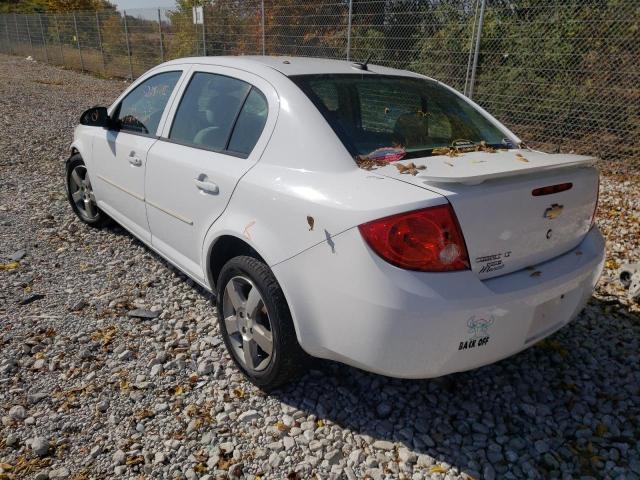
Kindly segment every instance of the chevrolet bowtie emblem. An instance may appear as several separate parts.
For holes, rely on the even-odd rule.
[[[559,216],[562,213],[563,207],[564,209],[563,205],[556,204],[552,204],[549,208],[546,209],[543,216],[548,219],[554,219]]]

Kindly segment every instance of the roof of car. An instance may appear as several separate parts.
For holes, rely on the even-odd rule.
[[[287,76],[311,74],[333,74],[346,73],[377,74],[411,76],[424,78],[423,76],[409,71],[390,68],[369,63],[366,70],[359,68],[357,63],[352,61],[305,57],[285,56],[255,56],[210,56],[181,58],[167,62],[162,65],[180,64],[184,63],[214,65],[235,66],[239,68],[267,68],[275,70]]]

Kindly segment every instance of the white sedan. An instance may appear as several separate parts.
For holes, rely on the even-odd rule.
[[[594,223],[599,179],[594,157],[541,153],[526,148],[518,137],[476,104],[444,84],[415,73],[371,65],[322,59],[259,57],[208,57],[179,59],[156,66],[135,81],[110,107],[95,107],[81,115],[65,170],[70,206],[84,223],[97,227],[113,219],[217,297],[219,330],[236,365],[256,385],[269,390],[290,380],[303,370],[310,356],[330,359],[389,376],[409,378],[428,378],[479,367],[521,351],[564,326],[582,310],[601,274],[605,252],[603,238]]]

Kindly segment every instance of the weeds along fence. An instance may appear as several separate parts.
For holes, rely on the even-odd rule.
[[[275,55],[323,57],[362,61],[370,57],[370,62],[421,72],[456,87],[500,119],[531,145],[548,151],[573,151],[598,155],[603,158],[639,160],[640,151],[640,4],[635,0],[416,0],[212,0],[201,8],[193,8],[190,2],[180,0],[175,8],[163,9],[81,11],[61,14],[0,14],[0,51],[107,76],[134,78],[161,61],[191,55]]]

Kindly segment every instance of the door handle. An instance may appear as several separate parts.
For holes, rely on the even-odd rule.
[[[203,180],[199,178],[194,178],[194,182],[197,188],[202,191],[208,193],[215,195],[219,193],[219,189],[218,185],[212,182]]]
[[[142,160],[132,151],[129,156],[129,163],[133,166],[134,166],[138,167],[142,165]]]

